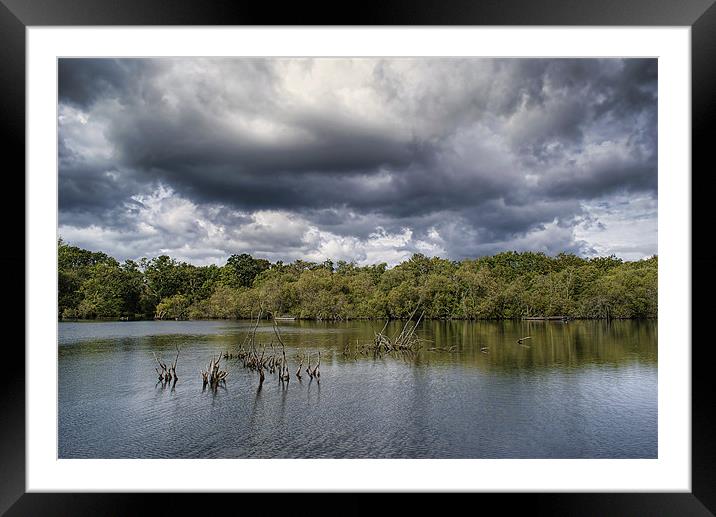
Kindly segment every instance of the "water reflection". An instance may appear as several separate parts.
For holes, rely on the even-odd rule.
[[[238,348],[251,328],[251,322],[171,322],[61,323],[59,353],[59,457],[351,457],[464,458],[483,457],[655,457],[657,453],[657,325],[655,321],[487,322],[422,322],[418,330],[423,345],[417,353],[355,354],[359,346],[372,340],[383,325],[378,322],[321,323],[296,321],[280,325],[292,376],[289,383],[281,383],[275,375],[268,375],[260,388],[257,373],[242,368],[240,359],[228,359],[224,364],[229,374],[225,387],[202,393],[199,371],[210,356]],[[178,344],[182,352],[177,364],[178,382],[170,387],[157,385],[152,353],[171,355]],[[299,355],[321,351],[321,381],[295,378]],[[258,328],[257,341],[269,343],[273,332],[269,324]],[[389,335],[400,333],[401,323],[391,321],[386,330]]]

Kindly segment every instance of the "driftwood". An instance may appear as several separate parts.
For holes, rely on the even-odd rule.
[[[283,349],[282,352],[283,357],[282,360],[282,368],[281,377],[287,384],[290,380],[290,374],[287,360],[286,358],[285,349]]]
[[[158,383],[162,383],[163,387],[173,381],[172,385],[177,383],[178,377],[176,372],[176,368],[180,351],[178,346],[175,345],[177,353],[173,363],[169,365],[163,362],[162,358],[157,356],[155,352],[152,352],[155,360],[160,368],[154,367],[158,375]]]
[[[302,379],[301,372],[301,371],[303,364],[303,355],[301,354],[299,354],[299,365],[297,369],[295,374],[299,381]]]
[[[320,369],[321,355],[320,350],[317,354],[318,357],[317,362],[313,368],[311,368],[311,354],[309,351],[308,358],[308,363],[307,367],[305,371],[311,379],[317,378],[316,379],[320,378]]]
[[[311,354],[309,351],[308,356],[308,362],[306,370],[305,370],[309,377],[313,378],[313,373],[311,369]]]
[[[202,377],[203,384],[202,389],[205,389],[209,385],[212,390],[216,391],[220,383],[225,384],[225,380],[228,375],[228,372],[220,368],[221,355],[213,357],[205,369],[200,372]]]
[[[171,368],[171,372],[172,372],[174,378],[174,382],[178,381],[178,377],[176,373],[176,367],[179,355],[179,347],[175,345],[177,350],[177,354],[175,358],[174,362]]]
[[[262,315],[263,310],[261,309],[260,309],[257,316],[256,322],[254,326],[253,330],[247,337],[250,341],[250,345],[254,345],[256,332]]]
[[[288,383],[290,380],[290,374],[285,352],[285,345],[282,339],[278,325],[274,317],[273,324],[273,329],[275,334],[278,341],[281,346],[281,356],[277,358],[280,363],[279,378],[280,381]]]
[[[247,335],[235,355],[226,353],[223,357],[235,357],[241,361],[244,368],[256,372],[259,377],[259,390],[263,384],[267,373],[271,375],[276,374],[279,382],[286,385],[290,382],[291,372],[284,341],[277,323],[277,318],[273,318],[273,333],[277,342],[275,346],[273,338],[268,346],[259,344],[256,339],[256,333],[263,310],[259,311],[259,315],[253,328]],[[309,364],[305,372],[312,378],[320,376],[320,353],[318,365],[311,367],[309,352],[308,356]],[[298,357],[298,366],[295,372],[296,377],[301,381],[304,362],[304,354],[300,353]],[[205,385],[210,382],[208,376]]]
[[[457,348],[455,345],[448,347],[432,347],[427,349],[428,351],[433,352],[454,352]]]
[[[374,342],[359,349],[357,345],[356,356],[360,351],[361,355],[367,351],[371,352],[375,355],[382,355],[383,353],[402,352],[406,352],[413,353],[420,349],[423,340],[416,335],[416,331],[424,315],[424,310],[414,323],[413,319],[421,303],[418,303],[405,323],[398,334],[391,338],[386,333],[388,322],[387,320],[382,330],[375,334]]]
[[[312,377],[314,377],[318,379],[320,378],[320,369],[319,371],[321,359],[321,354],[319,350],[318,352],[318,361],[315,367],[314,366]]]

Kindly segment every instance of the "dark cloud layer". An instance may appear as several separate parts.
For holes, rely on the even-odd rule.
[[[88,245],[115,247],[117,254],[132,257],[170,249],[199,261],[216,261],[236,251],[259,252],[275,258],[336,255],[361,261],[396,260],[410,252],[421,251],[457,258],[514,249],[588,254],[609,252],[609,230],[639,215],[627,205],[605,225],[588,208],[620,198],[657,199],[657,63],[656,59],[63,59],[59,62],[59,194],[61,231]],[[630,250],[627,259],[656,253],[656,214],[649,211],[639,228],[653,230],[653,238]]]

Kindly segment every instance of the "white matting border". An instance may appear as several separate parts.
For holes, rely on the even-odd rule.
[[[244,28],[236,27],[198,28],[110,28],[28,27],[27,32],[27,290],[26,325],[27,491],[54,491],[415,490],[476,491],[690,491],[691,417],[690,367],[691,361],[691,279],[690,180],[691,174],[690,27],[596,28],[471,28]],[[398,460],[224,460],[57,460],[57,397],[56,252],[57,206],[56,62],[58,57],[93,57],[194,56],[474,56],[497,57],[659,57],[659,223],[659,344],[658,459],[644,460]]]

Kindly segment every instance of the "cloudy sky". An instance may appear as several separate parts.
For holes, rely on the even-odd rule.
[[[394,264],[417,252],[459,260],[508,250],[576,253],[584,257],[613,254],[632,261],[657,253],[657,61],[653,59],[178,59],[60,59],[59,64],[59,233],[67,242],[125,259],[165,254],[197,264],[223,263],[230,254],[245,252],[272,260],[352,260],[360,264],[383,262]]]

